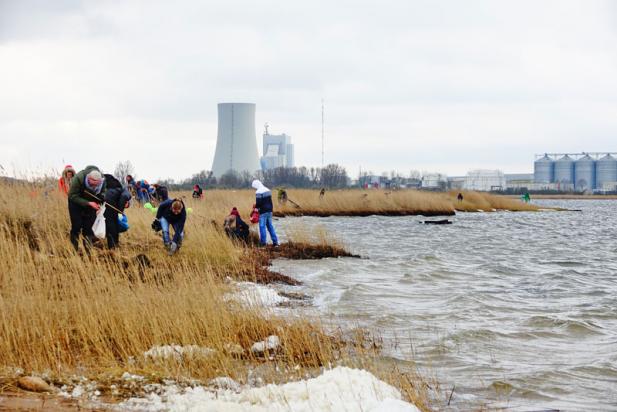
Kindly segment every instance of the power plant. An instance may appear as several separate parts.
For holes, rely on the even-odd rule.
[[[260,165],[256,140],[255,123],[255,115],[256,105],[252,103],[218,103],[218,129],[216,149],[212,167],[213,175],[218,178],[231,170],[239,173],[246,171],[252,174],[260,169]]]
[[[261,159],[261,166],[263,171],[283,167],[290,168],[295,166],[294,161],[294,146],[291,142],[291,137],[285,134],[275,135],[269,133],[268,128],[268,124],[266,124],[263,136],[263,155]]]
[[[607,191],[614,190],[617,185],[617,162],[616,153],[601,152],[593,153],[553,153],[537,154],[534,164],[534,184],[543,185],[548,189],[586,191]]]

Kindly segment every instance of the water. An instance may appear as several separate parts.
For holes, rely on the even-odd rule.
[[[389,354],[400,359],[413,359],[421,369],[436,376],[444,389],[456,385],[450,409],[464,410],[480,401],[490,407],[504,407],[510,410],[617,410],[617,201],[589,201],[547,201],[543,204],[583,210],[578,212],[514,213],[509,212],[458,214],[453,225],[422,225],[419,217],[315,218],[308,217],[280,219],[277,223],[281,232],[291,225],[323,226],[365,259],[327,259],[320,261],[275,261],[274,269],[306,282],[300,290],[315,297],[314,303],[323,316],[331,316],[344,323],[369,327],[380,332],[389,346]]]

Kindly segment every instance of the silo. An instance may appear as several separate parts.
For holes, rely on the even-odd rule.
[[[550,183],[554,182],[555,162],[546,154],[541,158],[534,162],[534,183]]]
[[[565,155],[554,162],[554,181],[561,184],[572,184],[574,181],[574,162],[572,158],[567,155]]]
[[[614,157],[608,154],[597,161],[596,162],[596,189],[603,189],[603,184],[611,182],[617,182],[617,161]]]
[[[593,190],[595,187],[595,160],[587,154],[577,160],[576,161],[574,167],[574,178],[575,190],[585,191],[589,190]]]
[[[252,103],[218,103],[218,131],[216,149],[212,169],[214,176],[219,177],[231,170],[240,173],[247,170],[251,174],[260,169],[255,128],[255,114],[256,106]]]

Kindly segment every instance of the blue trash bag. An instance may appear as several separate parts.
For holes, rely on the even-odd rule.
[[[119,233],[126,232],[129,228],[128,219],[126,215],[124,215],[118,214],[118,223]]]

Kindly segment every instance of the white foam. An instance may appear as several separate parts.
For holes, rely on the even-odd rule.
[[[201,386],[182,390],[173,385],[167,387],[162,394],[151,394],[144,398],[132,398],[119,405],[122,410],[171,411],[216,411],[271,412],[294,411],[300,412],[319,411],[351,411],[375,412],[379,411],[398,412],[420,412],[417,407],[401,400],[401,394],[397,389],[377,378],[367,371],[342,367],[336,367],[315,378],[279,385],[272,384],[259,388],[245,388],[238,393],[228,390],[209,390]]]

